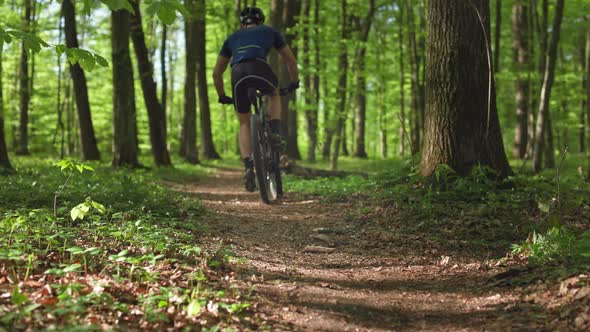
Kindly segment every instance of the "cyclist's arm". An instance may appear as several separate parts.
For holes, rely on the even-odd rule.
[[[213,73],[213,78],[215,86],[217,92],[220,97],[225,95],[225,92],[223,78],[223,74],[227,67],[231,59],[221,55],[219,55]]]
[[[286,63],[291,81],[293,82],[297,82],[299,81],[298,72],[297,62],[295,57],[289,46],[285,46],[278,50],[278,51],[281,56],[282,60]]]

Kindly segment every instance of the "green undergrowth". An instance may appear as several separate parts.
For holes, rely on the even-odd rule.
[[[391,161],[388,168],[377,162],[367,163],[365,167],[353,167],[345,170],[363,170],[370,177],[350,176],[342,179],[330,178],[304,179],[292,176],[286,178],[286,189],[308,197],[315,197],[327,203],[340,201],[353,203],[350,219],[358,221],[364,230],[379,234],[376,247],[388,242],[400,247],[406,245],[416,253],[433,251],[461,257],[498,258],[511,251],[513,243],[520,243],[521,249],[520,254],[530,258],[531,263],[550,260],[536,259],[537,255],[545,255],[555,262],[560,262],[569,257],[584,257],[576,253],[585,247],[586,235],[582,235],[590,226],[590,184],[576,171],[575,162],[565,163],[558,180],[556,170],[548,170],[537,175],[529,173],[515,175],[498,182],[488,169],[477,167],[466,177],[459,176],[447,167],[440,167],[432,178],[421,177],[417,172],[416,161],[408,160]],[[562,234],[568,234],[571,245],[564,245],[555,250],[545,249],[552,245],[541,246],[543,235],[555,228]],[[567,260],[572,264],[584,265],[584,259]]]
[[[203,229],[199,221],[207,217],[207,212],[196,198],[171,191],[161,183],[195,181],[210,169],[180,163],[173,168],[112,170],[106,163],[81,164],[74,161],[41,160],[32,158],[17,158],[14,162],[17,173],[0,177],[0,331],[25,329],[92,330],[160,330],[196,326],[203,330],[230,329],[232,324],[253,324],[252,318],[242,314],[250,306],[248,294],[244,294],[232,285],[233,278],[227,264],[234,259],[231,247],[222,244],[213,252],[201,249]]]

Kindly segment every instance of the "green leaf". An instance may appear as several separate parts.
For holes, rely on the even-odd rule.
[[[79,272],[81,267],[81,264],[76,263],[76,264],[69,265],[62,270],[67,273],[72,272]]]
[[[186,309],[188,317],[193,317],[197,316],[201,313],[202,309],[202,307],[198,299],[193,299],[189,304]]]
[[[92,206],[100,213],[103,214],[106,212],[106,208],[101,204],[97,202],[93,201],[91,201]]]
[[[64,270],[59,268],[50,268],[43,273],[47,275],[52,275],[61,276],[65,274]]]
[[[22,304],[26,303],[29,300],[25,294],[21,293],[18,287],[16,286],[15,286],[11,295],[11,300],[12,304],[19,306]]]
[[[176,12],[174,9],[167,6],[160,6],[157,12],[158,17],[164,24],[168,25],[173,24],[176,18]]]
[[[108,61],[104,58],[101,56],[97,54],[94,54],[95,59],[97,64],[102,67],[108,67],[109,65]],[[92,170],[94,171],[93,168]],[[90,167],[89,165],[88,167]]]
[[[58,55],[58,57],[61,57],[62,54],[66,52],[67,48],[65,45],[61,44],[55,46],[55,49]]]
[[[75,54],[79,64],[85,71],[91,71],[95,68],[96,64],[95,58],[92,53],[88,52],[88,51],[80,49],[74,49]]]
[[[73,254],[79,254],[84,252],[85,250],[85,249],[81,247],[75,246],[76,247],[71,247],[65,250]]]
[[[73,208],[72,209],[70,213],[73,221],[79,219],[83,220],[86,215],[89,211],[90,210],[90,206],[85,202],[80,204]]]

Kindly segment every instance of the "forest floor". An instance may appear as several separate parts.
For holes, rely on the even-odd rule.
[[[515,258],[501,258],[507,251],[505,244],[483,239],[479,249],[473,249],[459,231],[456,236],[445,237],[450,231],[436,223],[425,231],[423,224],[430,221],[409,219],[395,204],[388,206],[367,204],[362,196],[352,196],[347,199],[327,202],[317,197],[289,192],[281,203],[270,205],[261,204],[258,193],[248,193],[243,190],[240,170],[219,166],[211,175],[198,181],[171,185],[173,190],[199,197],[212,214],[204,222],[207,229],[204,247],[227,246],[239,260],[231,266],[242,289],[253,291],[252,306],[248,310],[261,324],[248,327],[276,330],[346,331],[437,330],[463,331],[502,330],[555,330],[586,329],[590,323],[590,275],[571,271],[553,278],[544,270],[539,272]],[[509,232],[520,226],[496,225],[482,231],[498,234],[495,229],[501,226]],[[451,221],[464,229],[472,227],[467,214],[466,220]],[[448,222],[448,216],[439,215],[433,217]]]

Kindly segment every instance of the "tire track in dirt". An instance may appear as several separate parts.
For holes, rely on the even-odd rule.
[[[205,221],[210,235],[233,245],[235,254],[247,259],[247,263],[237,267],[244,282],[254,287],[258,303],[255,310],[277,330],[344,331],[416,331],[431,330],[462,331],[503,330],[543,330],[545,313],[539,307],[515,305],[521,296],[512,289],[486,286],[490,277],[499,271],[482,267],[482,262],[468,261],[445,265],[434,256],[417,260],[399,251],[370,250],[371,239],[365,239],[362,230],[348,212],[352,207],[346,203],[321,204],[318,200],[301,200],[289,192],[281,203],[269,206],[261,203],[258,194],[245,192],[241,183],[241,171],[233,169],[219,169],[215,174],[199,182],[176,185],[174,189],[190,194],[196,194],[214,215]],[[319,253],[305,252],[311,245],[334,248],[333,253]]]

